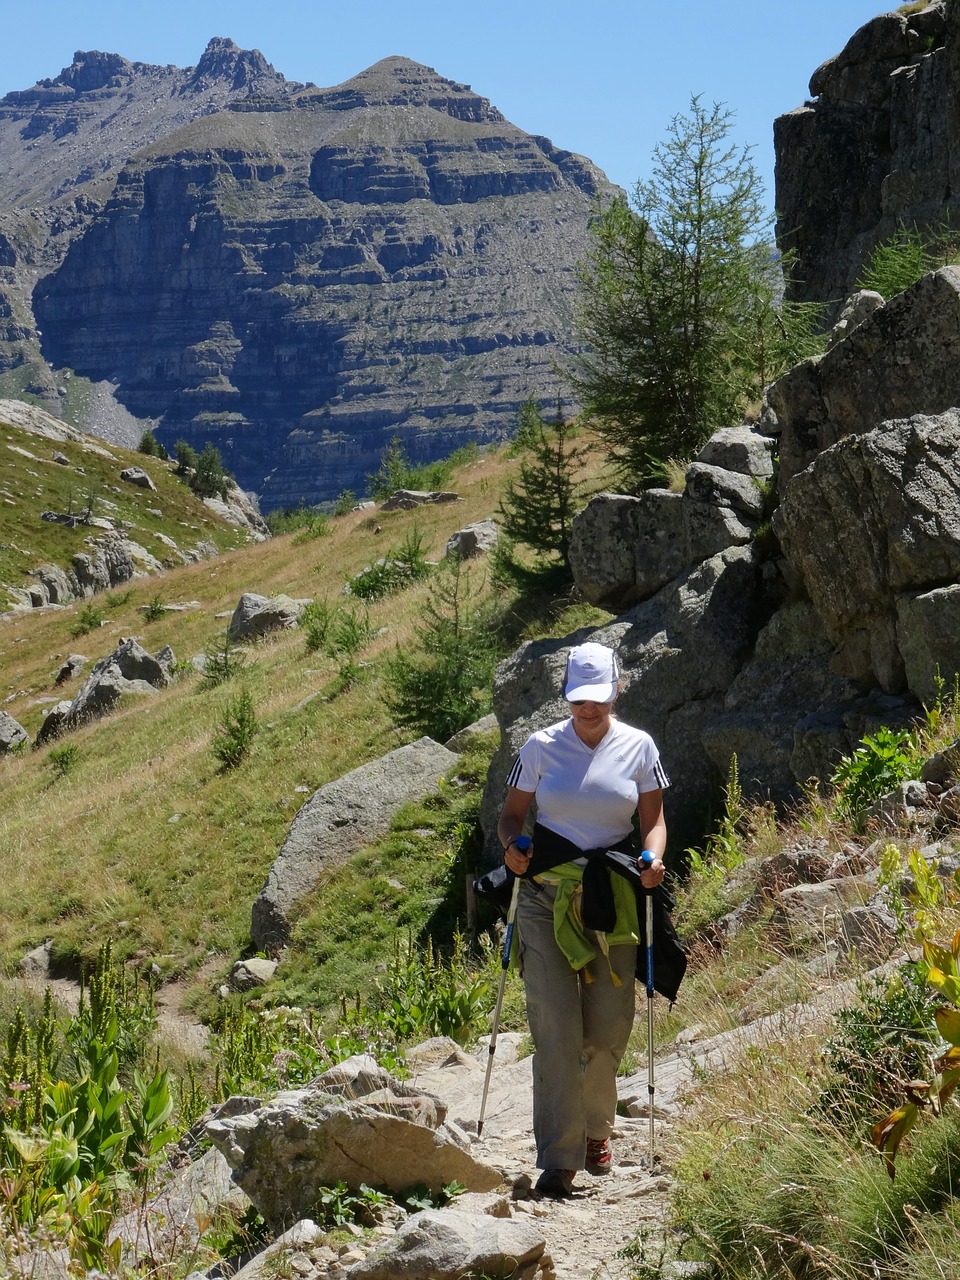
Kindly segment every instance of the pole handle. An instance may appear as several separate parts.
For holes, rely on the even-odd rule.
[[[648,1001],[652,1002],[654,995],[653,919],[653,891],[646,891],[645,900],[646,986]],[[639,857],[645,868],[651,866],[656,856],[651,850],[644,850]]]
[[[518,901],[521,876],[515,876],[512,892],[506,920],[506,927],[501,956],[501,967],[505,971],[509,966]],[[526,851],[533,842],[529,836],[521,835],[512,842],[522,851]]]

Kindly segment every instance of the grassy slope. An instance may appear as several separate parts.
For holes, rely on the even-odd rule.
[[[6,890],[0,902],[0,964],[9,969],[26,950],[50,936],[62,961],[92,956],[108,934],[121,954],[157,959],[166,972],[191,972],[211,954],[229,962],[248,945],[249,910],[299,805],[316,787],[416,736],[394,728],[382,698],[382,658],[416,637],[418,616],[432,588],[428,581],[371,607],[370,622],[380,633],[362,654],[363,679],[340,693],[337,660],[307,651],[302,632],[287,632],[254,648],[242,680],[252,694],[263,728],[251,757],[237,771],[222,773],[210,750],[211,738],[226,702],[240,683],[202,692],[197,677],[187,676],[154,698],[133,700],[118,713],[69,736],[80,756],[71,773],[58,777],[46,750],[0,761],[0,845],[5,851]],[[71,636],[78,606],[0,623],[0,704],[34,734],[50,701],[75,694],[83,675],[58,691],[51,686],[62,656],[78,650],[94,661],[113,650],[121,636],[138,635],[152,653],[169,643],[182,662],[223,637],[228,614],[245,590],[340,601],[344,577],[383,555],[415,525],[422,529],[428,556],[440,558],[449,535],[464,524],[495,513],[501,486],[517,464],[499,453],[473,463],[455,481],[462,501],[412,512],[352,514],[333,521],[330,535],[303,543],[286,536],[137,583],[101,629],[79,638]],[[158,595],[166,602],[198,601],[200,606],[147,623],[137,608]]]
[[[71,556],[84,549],[87,538],[102,536],[103,530],[82,526],[71,528],[39,520],[42,510],[79,515],[91,503],[93,514],[122,522],[129,536],[162,563],[180,561],[158,534],[172,539],[184,552],[199,541],[213,542],[222,550],[244,544],[243,533],[206,508],[174,474],[169,466],[156,459],[97,441],[97,449],[109,453],[107,457],[72,440],[55,441],[0,421],[0,582],[21,588],[29,583],[29,572],[47,561],[68,568]],[[144,490],[119,479],[120,471],[131,466],[140,466],[150,474],[158,491]],[[69,466],[52,461],[55,451],[69,459]],[[6,594],[0,586],[0,613],[6,606]]]

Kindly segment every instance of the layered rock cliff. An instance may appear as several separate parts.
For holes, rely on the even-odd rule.
[[[475,92],[405,58],[389,58],[332,90],[290,86],[256,55],[232,54],[232,77],[208,64],[210,51],[192,75],[87,54],[57,80],[0,102],[10,119],[20,111],[17,158],[7,182],[10,200],[31,199],[40,179],[21,146],[26,131],[57,145],[76,121],[78,137],[121,82],[146,80],[166,105],[162,123],[126,162],[101,200],[78,212],[79,196],[63,173],[45,175],[45,194],[71,200],[77,224],[62,259],[51,264],[20,313],[21,344],[40,328],[46,362],[104,387],[138,420],[150,420],[163,441],[214,442],[244,488],[257,491],[266,507],[333,497],[344,488],[361,489],[392,435],[400,435],[414,461],[437,457],[468,441],[504,438],[522,402],[531,396],[553,406],[561,390],[553,362],[570,349],[576,261],[583,256],[593,203],[610,185],[590,162],[518,129]],[[213,83],[221,97],[171,132],[178,106]],[[21,236],[8,253],[27,259]]]
[[[230,39],[212,38],[196,67],[155,66],[96,51],[77,51],[70,67],[28,89],[9,93],[0,100],[0,394],[29,397],[80,427],[95,431],[119,443],[134,444],[143,428],[117,402],[110,383],[93,388],[63,370],[55,374],[43,358],[31,299],[37,279],[58,268],[71,242],[87,228],[111,193],[118,172],[131,154],[191,122],[241,99],[279,100],[305,87],[285,80],[257,51],[240,50]]]
[[[798,299],[830,302],[833,312],[851,291],[872,248],[903,224],[940,229],[945,223],[960,227],[960,3],[956,0],[935,0],[924,7],[912,4],[874,18],[855,33],[841,52],[816,69],[810,81],[811,100],[775,121],[777,236],[781,249],[792,249],[798,257],[791,291]]]

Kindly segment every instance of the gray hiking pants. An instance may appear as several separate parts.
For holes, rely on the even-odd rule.
[[[613,1129],[617,1101],[616,1074],[633,1026],[636,945],[611,946],[608,960],[600,951],[584,970],[574,971],[556,943],[553,924],[554,886],[522,882],[517,917],[521,974],[525,984],[528,1020],[534,1041],[533,1084],[534,1129],[538,1168],[583,1169],[587,1139],[608,1139]],[[612,982],[611,967],[620,979],[620,987]]]

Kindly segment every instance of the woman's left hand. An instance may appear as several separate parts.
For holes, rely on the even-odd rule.
[[[655,857],[653,861],[646,867],[638,857],[637,862],[638,867],[641,871],[641,884],[648,890],[653,889],[662,883],[665,876],[665,868],[661,857]]]

